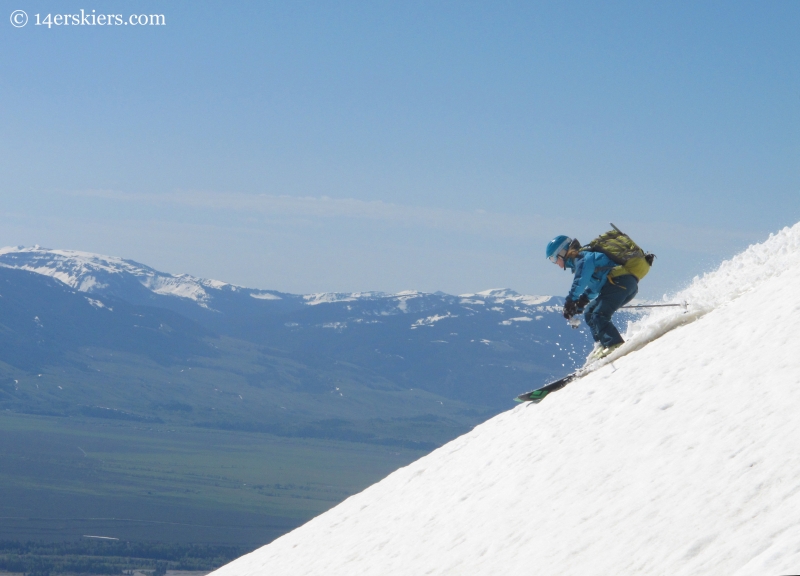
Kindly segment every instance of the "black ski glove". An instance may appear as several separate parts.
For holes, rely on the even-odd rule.
[[[578,313],[582,313],[584,308],[588,304],[590,300],[586,294],[582,294],[579,298],[576,303]]]
[[[577,312],[578,307],[576,302],[571,300],[572,299],[567,299],[564,306],[563,313],[564,318],[568,320],[572,318]]]

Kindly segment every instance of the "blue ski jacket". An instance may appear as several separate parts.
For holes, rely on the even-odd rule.
[[[608,274],[616,265],[608,256],[599,252],[580,252],[579,256],[566,262],[566,266],[572,269],[574,277],[567,299],[577,301],[583,293],[591,300],[596,298],[607,281]]]

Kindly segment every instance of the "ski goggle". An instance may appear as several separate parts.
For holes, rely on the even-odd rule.
[[[564,259],[568,250],[564,249],[554,254],[550,257],[551,262],[556,263],[557,265],[559,258]]]
[[[557,264],[559,258],[565,259],[571,240],[567,238],[559,247],[557,251],[552,254],[549,258],[553,263]]]

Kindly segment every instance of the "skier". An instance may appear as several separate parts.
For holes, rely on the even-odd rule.
[[[648,271],[653,259],[652,254],[645,254],[634,242],[615,227],[615,231],[603,235],[584,248],[579,241],[563,235],[557,236],[546,247],[546,257],[561,268],[571,270],[575,276],[565,303],[563,314],[568,321],[582,312],[596,345],[586,360],[591,361],[605,357],[623,344],[624,340],[612,322],[612,316],[618,309],[631,301],[638,293],[638,282]]]

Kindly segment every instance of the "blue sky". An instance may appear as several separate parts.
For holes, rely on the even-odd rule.
[[[612,221],[659,257],[639,294],[656,299],[752,243],[800,219],[800,4],[793,2],[337,2],[93,2],[3,0],[0,27],[0,243],[84,250],[131,258],[168,272],[184,272],[250,286],[295,292],[414,289],[460,293],[505,286],[527,293],[565,294],[570,278],[543,259],[544,243],[561,232],[588,242]],[[164,14],[166,26],[35,26],[35,15],[77,13],[81,11],[113,14]],[[14,10],[25,10],[30,21],[16,29],[8,19]]]

